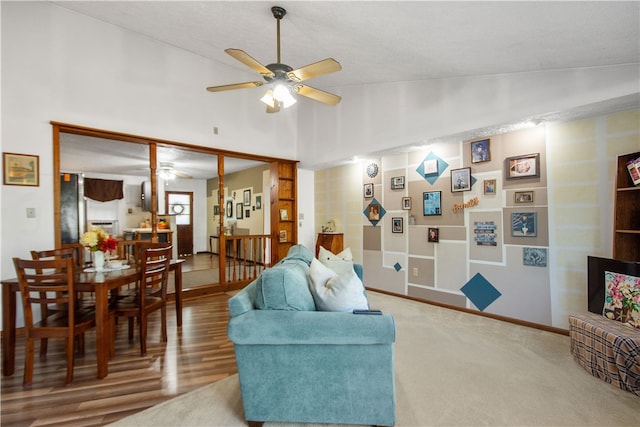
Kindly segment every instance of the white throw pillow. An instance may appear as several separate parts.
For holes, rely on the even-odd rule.
[[[309,285],[316,305],[316,309],[320,311],[339,311],[350,312],[356,309],[368,309],[369,305],[365,293],[364,286],[353,269],[344,273],[338,274],[314,258],[311,263],[309,272],[310,278]]]
[[[348,272],[353,270],[353,257],[350,248],[345,249],[337,255],[328,250],[323,247],[319,248],[318,260],[325,266],[339,274]]]

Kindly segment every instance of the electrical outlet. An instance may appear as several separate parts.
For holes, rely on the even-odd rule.
[[[412,271],[412,273],[414,277],[418,277],[419,273],[418,272],[418,268],[413,268]]]
[[[26,210],[26,214],[27,218],[36,218],[36,209],[34,208],[27,208]]]

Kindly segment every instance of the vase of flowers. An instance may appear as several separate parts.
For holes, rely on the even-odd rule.
[[[111,236],[100,227],[92,227],[91,229],[83,234],[80,240],[81,244],[89,249],[91,253],[93,266],[98,272],[104,269],[105,259],[105,254],[109,255],[113,251],[117,249],[117,240]]]

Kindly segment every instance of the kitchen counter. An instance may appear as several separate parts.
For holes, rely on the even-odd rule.
[[[152,228],[125,228],[122,233],[138,233],[151,234],[152,232]],[[159,229],[158,227],[157,232],[160,233],[171,233],[172,231],[173,230],[167,229]]]

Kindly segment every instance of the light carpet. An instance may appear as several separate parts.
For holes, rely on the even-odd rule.
[[[619,389],[592,376],[576,363],[569,351],[569,337],[470,314],[369,291],[371,305],[393,315],[396,321],[397,337],[395,345],[396,426],[640,426],[640,397]],[[162,403],[111,425],[119,426],[245,426],[238,376],[235,375]],[[306,426],[310,424],[264,423],[266,427],[289,426]]]

